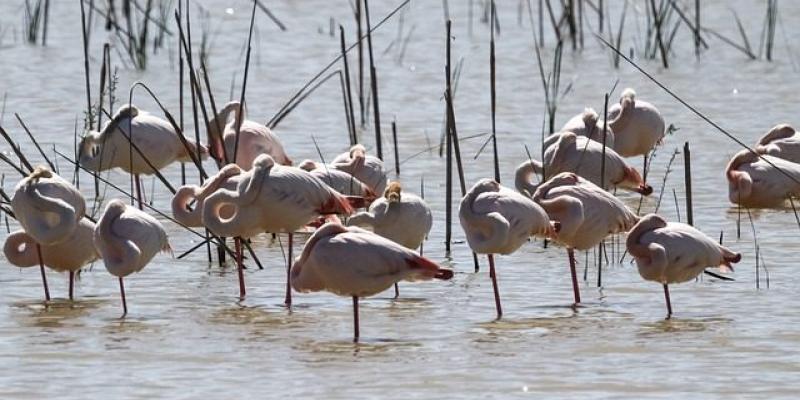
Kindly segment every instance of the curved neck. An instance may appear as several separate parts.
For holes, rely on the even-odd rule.
[[[38,264],[38,254],[36,250],[36,243],[32,237],[23,231],[17,231],[8,236],[4,245],[4,254],[7,260],[12,264],[18,267],[30,267]],[[19,249],[24,246],[25,248]]]
[[[100,249],[107,268],[111,273],[117,276],[124,276],[134,271],[131,269],[120,268],[123,264],[130,263],[134,263],[138,260],[141,253],[136,245],[128,239],[118,236],[114,231],[113,226],[117,221],[124,211],[125,206],[120,206],[108,207],[100,222],[96,228],[99,235],[102,239],[103,245]]]
[[[174,218],[183,225],[194,227],[202,226],[202,212],[198,186],[191,185],[182,187],[177,191],[172,200],[172,210]],[[189,204],[194,199],[198,200],[193,209],[189,209]]]
[[[515,188],[521,193],[529,197],[533,196],[538,186],[532,182],[532,176],[535,174],[541,175],[543,172],[542,165],[539,161],[531,160],[524,162],[517,167],[515,175]]]
[[[641,236],[646,233],[655,229],[664,227],[666,225],[659,219],[650,217],[643,219],[630,231],[626,240],[626,247],[633,257],[646,258],[650,256],[650,253],[645,244],[641,244],[640,241]]]
[[[45,226],[35,228],[38,241],[42,244],[52,244],[62,240],[76,229],[80,217],[77,211],[73,206],[61,199],[42,195],[34,184],[29,184],[25,189],[27,199],[34,208],[40,211],[56,214],[58,222],[50,227],[41,215],[35,216],[36,219],[40,219]]]

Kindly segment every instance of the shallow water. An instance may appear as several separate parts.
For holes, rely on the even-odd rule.
[[[161,254],[144,271],[126,280],[130,314],[122,320],[116,282],[99,262],[79,277],[76,303],[66,302],[66,276],[48,273],[53,301],[45,308],[38,270],[3,267],[0,278],[0,398],[247,398],[251,397],[378,398],[507,397],[537,394],[551,398],[673,398],[677,396],[757,398],[795,397],[798,389],[800,337],[796,314],[800,281],[792,271],[799,260],[798,232],[791,209],[752,212],[752,221],[769,274],[769,289],[761,269],[756,290],[754,233],[746,213],[737,239],[737,211],[728,204],[723,168],[737,146],[626,64],[615,70],[608,54],[587,31],[584,51],[564,51],[561,88],[572,87],[559,103],[558,126],[588,105],[602,110],[603,95],[620,79],[613,101],[623,87],[635,86],[640,98],[653,102],[678,130],[657,153],[649,179],[657,192],[642,203],[642,213],[655,210],[670,155],[687,140],[691,143],[695,225],[713,237],[724,234],[724,243],[744,255],[731,284],[710,278],[671,287],[675,317],[666,321],[661,287],[642,281],[630,259],[603,267],[603,288],[596,288],[596,255],[578,255],[580,272],[589,267],[581,288],[585,304],[573,310],[565,249],[533,241],[512,256],[498,257],[498,272],[505,316],[496,322],[486,261],[477,275],[456,217],[452,255],[444,252],[444,161],[427,148],[439,139],[443,113],[444,30],[441,1],[414,1],[403,15],[403,37],[414,29],[401,64],[397,18],[374,34],[387,165],[393,165],[390,123],[396,117],[400,141],[401,181],[417,192],[422,180],[436,219],[424,254],[458,271],[450,283],[401,284],[401,299],[392,301],[392,291],[361,302],[362,343],[352,344],[351,300],[327,294],[297,294],[291,313],[282,306],[284,277],[281,245],[265,236],[256,239],[255,248],[266,269],[247,271],[248,297],[238,302],[235,269],[209,265],[204,248],[181,261]],[[752,61],[718,40],[708,39],[712,47],[696,60],[686,26],[678,32],[670,70],[640,57],[645,16],[629,14],[623,48],[635,47],[636,60],[679,95],[748,144],[777,122],[796,122],[797,74],[785,43],[796,43],[800,5],[782,1],[775,62]],[[45,49],[20,43],[20,5],[1,2],[0,32],[8,27],[0,43],[0,88],[8,97],[2,125],[21,141],[27,154],[36,153],[12,117],[17,111],[44,145],[71,154],[74,123],[85,107],[79,8],[71,2],[53,2],[51,32]],[[354,25],[345,2],[268,2],[290,30],[281,33],[259,11],[247,92],[249,113],[264,122],[299,88],[339,52],[338,38],[327,35],[331,17],[351,32]],[[497,40],[497,134],[503,183],[512,183],[514,166],[527,158],[523,144],[538,155],[544,103],[527,17],[517,24],[517,1],[498,4],[501,33]],[[488,28],[475,17],[471,36],[465,2],[452,5],[454,60],[465,59],[455,103],[461,138],[489,131]],[[294,161],[318,157],[310,138],[315,138],[327,160],[348,147],[339,85],[330,81],[285,119],[277,129]],[[225,14],[226,1],[200,1],[212,14],[211,77],[218,105],[228,99],[232,79],[238,99],[249,13],[248,1],[232,1],[233,14]],[[118,53],[111,56],[119,71],[118,97],[125,103],[129,86],[138,79],[148,84],[174,113],[178,111],[175,57],[159,52],[142,72],[122,65]],[[686,218],[682,157],[678,155],[667,178],[660,212],[671,219]],[[492,174],[490,151],[472,159],[488,136],[462,140],[467,184]],[[704,23],[732,38],[740,38],[725,1],[704,2]],[[757,42],[764,10],[760,2],[734,1],[753,42]],[[165,220],[176,255],[192,247],[199,238]],[[97,18],[92,33],[92,77],[97,77],[104,32]],[[144,187],[158,209],[168,210],[169,192],[147,179]],[[397,1],[373,3],[373,23],[388,12]],[[360,131],[367,146],[375,145],[371,123]],[[5,190],[11,190],[18,178],[6,167]],[[128,177],[116,170],[110,179],[127,188]],[[145,108],[154,108],[139,90],[133,101]],[[170,182],[180,182],[178,166],[165,171]],[[80,178],[87,197],[94,194],[87,174]],[[609,243],[612,259],[620,259],[622,246]],[[634,209],[639,203],[638,196],[620,194]],[[554,43],[550,36],[543,56],[552,58]],[[167,50],[175,54],[175,39],[167,37]],[[193,26],[197,45],[201,22],[198,17]],[[106,198],[122,196],[109,187]],[[93,98],[97,96],[97,78],[92,79]],[[610,13],[616,27],[620,10]]]

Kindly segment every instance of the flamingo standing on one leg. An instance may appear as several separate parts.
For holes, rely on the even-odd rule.
[[[578,136],[571,132],[560,132],[556,141],[545,150],[544,157],[544,163],[532,159],[524,162],[517,167],[516,176],[516,185],[520,192],[531,194],[535,191],[535,187],[531,182],[530,176],[535,173],[540,174],[544,171],[547,175],[543,181],[562,172],[573,172],[587,179],[596,185],[600,185],[602,179],[606,189],[617,187],[628,189],[646,196],[652,193],[652,188],[644,182],[640,174],[612,149],[607,147],[604,152],[602,144],[589,139],[583,136]],[[604,174],[601,173],[604,158],[605,162]]]
[[[726,169],[726,174],[729,184],[729,199],[732,203],[741,205],[745,207],[761,208],[782,207],[791,196],[800,196],[800,164],[769,155],[760,155],[747,150],[742,150],[730,160]]]
[[[46,300],[50,299],[41,247],[54,245],[69,239],[79,226],[79,222],[85,214],[85,200],[79,191],[71,184],[45,167],[39,165],[25,178],[20,181],[15,188],[14,194],[11,200],[11,207],[17,219],[24,230],[36,243],[36,248]]]
[[[140,175],[150,175],[176,161],[183,163],[190,162],[199,155],[199,160],[207,159],[209,153],[204,146],[189,139],[184,139],[188,145],[187,149],[171,124],[165,120],[131,105],[125,105],[120,107],[110,121],[106,123],[101,132],[91,131],[82,140],[80,145],[79,160],[80,165],[89,170],[98,172],[118,167],[134,176],[140,209],[142,201]],[[135,145],[135,150],[131,144]]]
[[[262,154],[255,159],[252,169],[242,174],[236,190],[231,190],[221,187],[206,198],[203,205],[202,217],[204,225],[214,233],[221,236],[247,238],[253,237],[263,232],[287,232],[292,240],[292,233],[320,215],[333,214],[351,214],[353,209],[346,197],[333,190],[318,178],[299,168],[277,165],[270,155]],[[287,286],[285,303],[291,305],[290,271],[292,246],[289,246],[289,256],[287,260]],[[242,266],[239,262],[240,297],[245,295]]]
[[[387,176],[382,162],[379,158],[366,154],[366,150],[364,146],[360,144],[353,145],[349,152],[341,154],[334,159],[331,164],[334,168],[345,172],[353,176],[365,184],[371,189],[373,193],[384,193],[387,183]]]
[[[375,233],[410,249],[416,249],[420,248],[432,226],[432,216],[430,208],[422,198],[411,193],[403,192],[399,182],[391,182],[382,197],[371,204],[368,211],[358,213],[349,218],[347,226],[354,226],[369,227]],[[399,297],[399,288],[395,282],[395,298]]]
[[[574,250],[586,250],[598,244],[610,234],[628,231],[637,221],[638,217],[616,197],[585,179],[573,173],[560,173],[539,186],[533,194],[533,200],[543,207],[551,219],[560,222],[560,229],[555,240],[566,246],[569,258],[575,304],[580,304],[580,295],[576,272]]]
[[[224,106],[215,117],[210,120],[208,126],[208,140],[211,156],[221,165],[234,162],[244,170],[250,170],[257,156],[268,153],[279,165],[292,165],[292,161],[287,155],[283,145],[278,137],[267,127],[254,121],[246,119],[246,112],[242,111],[243,115],[239,115],[240,105],[239,101],[231,101]],[[236,136],[236,125],[241,119],[241,123],[237,149]]]
[[[68,238],[55,244],[41,245],[40,251],[36,251],[38,244],[33,237],[23,230],[12,232],[6,239],[3,250],[6,258],[13,265],[23,268],[42,264],[58,272],[68,272],[69,280],[69,299],[74,300],[74,276],[76,272],[86,265],[98,259],[98,254],[93,243],[93,235],[95,224],[83,217],[78,226]],[[41,253],[41,262],[39,257]]]
[[[495,270],[493,254],[510,254],[526,243],[531,236],[555,237],[559,226],[551,221],[543,208],[529,199],[489,179],[481,179],[469,190],[461,202],[459,210],[460,223],[465,232],[468,244],[475,253],[487,254],[490,264],[490,276],[493,286],[498,320],[502,315],[502,310]]]
[[[795,129],[787,124],[779,124],[774,127],[763,136],[759,140],[755,148],[756,152],[762,154],[766,154],[784,159],[796,163],[800,163],[800,135],[797,135]]]
[[[113,199],[107,206],[95,228],[94,235],[94,244],[102,257],[107,270],[119,279],[120,292],[123,309],[123,318],[127,313],[127,306],[124,288],[123,278],[144,268],[159,251],[171,251],[166,232],[160,222],[153,217],[138,209],[129,206],[119,199]]]
[[[432,261],[395,242],[357,227],[345,227],[337,223],[327,223],[320,228],[309,238],[300,256],[291,269],[291,283],[293,288],[299,292],[313,292],[325,290],[341,296],[350,296],[353,300],[354,322],[354,343],[359,339],[359,324],[358,299],[382,292],[401,280],[416,281],[436,279],[449,280],[453,274],[451,270],[442,268]]]
[[[685,282],[693,279],[710,267],[718,267],[724,272],[733,272],[731,263],[738,263],[741,259],[741,255],[719,244],[692,226],[681,223],[668,222],[658,215],[650,214],[641,219],[631,230],[626,241],[627,250],[635,258],[639,273],[645,280],[657,282],[663,285],[667,310],[667,319],[671,318],[672,312],[668,284]]]

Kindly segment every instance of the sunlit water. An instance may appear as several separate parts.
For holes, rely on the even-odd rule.
[[[537,241],[496,262],[505,316],[496,322],[486,261],[476,275],[456,215],[452,256],[445,256],[444,160],[427,148],[438,143],[444,112],[444,20],[441,1],[414,1],[403,14],[402,33],[396,16],[374,35],[387,168],[394,164],[389,125],[396,118],[400,143],[401,179],[408,190],[418,191],[422,181],[436,219],[424,254],[458,271],[450,283],[401,284],[401,299],[392,301],[390,292],[361,301],[362,343],[352,344],[351,300],[327,294],[297,294],[291,312],[282,307],[284,278],[282,246],[264,235],[253,245],[266,269],[247,269],[247,299],[238,302],[235,269],[207,263],[205,248],[180,261],[161,254],[144,271],[126,280],[130,314],[122,320],[116,281],[99,262],[79,277],[76,302],[66,302],[66,276],[48,273],[53,301],[45,308],[38,270],[2,267],[0,277],[0,398],[230,398],[311,396],[317,398],[395,398],[506,397],[536,393],[547,397],[602,398],[748,397],[757,398],[794,397],[800,386],[798,309],[798,226],[790,209],[753,212],[752,220],[769,275],[769,289],[762,269],[757,290],[754,236],[747,214],[742,214],[741,239],[737,239],[737,209],[729,207],[723,171],[726,161],[739,147],[624,63],[618,71],[592,34],[597,17],[587,17],[584,51],[564,51],[561,89],[572,87],[559,103],[557,126],[589,105],[602,110],[603,95],[619,80],[612,102],[624,86],[636,87],[640,98],[653,102],[678,129],[656,154],[649,179],[657,192],[642,203],[642,213],[655,210],[670,154],[688,140],[691,146],[695,225],[715,238],[723,231],[725,244],[745,255],[731,284],[708,278],[671,287],[675,317],[667,322],[660,285],[642,281],[629,257],[619,264],[623,241],[608,242],[610,265],[604,267],[602,288],[597,288],[596,254],[578,255],[585,304],[572,310],[566,251]],[[797,124],[797,75],[786,43],[796,43],[800,7],[782,1],[775,62],[751,61],[735,49],[708,37],[712,47],[696,60],[687,28],[679,28],[669,70],[641,57],[645,27],[643,9],[629,15],[622,47],[634,49],[637,61],[687,101],[748,144],[779,121]],[[72,155],[74,124],[86,107],[78,3],[54,1],[47,48],[24,45],[20,36],[21,2],[5,1],[0,6],[0,31],[7,29],[0,44],[0,90],[8,96],[2,124],[32,157],[35,152],[12,116],[18,112],[51,155],[53,146]],[[289,29],[282,33],[259,10],[246,95],[252,118],[266,122],[290,96],[339,52],[339,38],[329,36],[330,18],[344,25],[352,44],[354,24],[346,1],[267,2]],[[523,143],[538,155],[544,100],[526,12],[519,26],[516,0],[498,6],[501,33],[497,39],[497,135],[503,183],[511,184],[515,165],[527,158]],[[464,58],[456,99],[457,124],[462,138],[490,131],[488,28],[476,7],[471,36],[466,3],[451,1],[454,61]],[[348,146],[338,77],[325,85],[285,119],[277,129],[294,161],[317,157],[313,137],[328,160]],[[218,104],[240,95],[249,2],[201,1],[211,14],[210,74]],[[177,114],[178,89],[174,35],[143,72],[134,70],[113,51],[112,60],[119,69],[118,98],[125,103],[129,86],[143,80]],[[686,218],[682,157],[678,155],[666,182],[660,212],[670,219]],[[461,141],[467,184],[492,175],[491,151],[474,158],[487,135]],[[704,24],[740,41],[727,1],[704,1]],[[757,48],[765,7],[759,2],[734,3],[754,44]],[[92,96],[97,98],[100,50],[107,36],[96,13],[91,38]],[[198,237],[165,220],[176,255],[198,243]],[[169,191],[148,179],[144,185],[156,208],[168,211]],[[395,6],[394,0],[372,4],[373,24]],[[360,135],[369,148],[375,147],[371,119]],[[10,191],[19,178],[6,166],[5,190]],[[193,7],[195,46],[204,24]],[[88,175],[81,175],[81,185],[88,198],[95,195]],[[178,166],[167,169],[166,176],[176,186],[181,179]],[[543,55],[550,66],[554,45],[549,33]],[[115,170],[110,178],[127,189],[129,177]],[[141,90],[133,101],[145,108],[154,109]],[[632,207],[638,207],[638,196],[619,194]],[[616,30],[620,13],[617,8],[610,14]],[[403,39],[413,30],[400,63]],[[124,196],[109,187],[106,198]],[[356,55],[350,52],[351,69],[356,70]],[[57,159],[64,175],[69,162]]]

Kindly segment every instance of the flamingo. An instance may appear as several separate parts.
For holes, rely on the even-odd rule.
[[[662,142],[665,132],[665,120],[655,106],[648,102],[636,99],[636,92],[630,88],[626,88],[621,95],[619,103],[611,106],[608,111],[609,125],[615,134],[614,150],[623,157],[631,157],[639,155],[646,156],[654,147]]]
[[[574,172],[597,185],[601,185],[601,176],[604,176],[605,188],[618,187],[634,191],[646,196],[652,194],[652,187],[646,184],[637,170],[628,165],[625,160],[610,148],[605,148],[605,166],[604,175],[601,174],[604,151],[602,144],[589,139],[583,136],[578,136],[571,132],[560,132],[556,141],[545,150],[544,157],[544,163],[532,159],[524,162],[517,167],[515,185],[519,191],[530,195],[537,189],[531,182],[531,175],[535,173],[541,175],[543,170],[546,174],[545,180],[562,172]]]
[[[371,204],[368,211],[359,212],[348,219],[348,226],[370,227],[374,233],[391,240],[409,249],[416,249],[420,248],[432,226],[432,216],[430,208],[424,200],[418,196],[403,191],[400,182],[391,182],[382,197]],[[395,298],[399,297],[399,289],[395,283]]]
[[[643,279],[663,284],[668,319],[672,316],[672,310],[668,285],[685,282],[695,278],[709,267],[719,267],[721,272],[733,272],[732,263],[738,263],[741,259],[741,255],[719,244],[692,226],[681,223],[668,222],[656,214],[647,214],[631,230],[626,241],[627,250],[635,258],[639,273]]]
[[[290,271],[291,267],[292,233],[320,215],[333,214],[351,214],[353,210],[347,198],[329,187],[322,180],[299,168],[279,165],[268,155],[262,154],[255,158],[252,169],[240,175],[236,191],[221,187],[208,196],[203,203],[202,219],[205,226],[215,234],[225,237],[250,238],[262,232],[280,233],[285,232],[289,234],[289,256],[287,260],[287,278],[286,303],[288,307],[291,303]],[[240,297],[245,295],[242,266],[239,259]]]
[[[733,203],[746,207],[759,208],[782,207],[789,197],[800,195],[800,164],[769,155],[759,155],[748,150],[742,150],[730,160],[726,169],[726,175],[729,185],[729,200]]]
[[[269,128],[252,120],[248,120],[244,111],[239,115],[240,105],[239,101],[231,101],[224,106],[214,118],[208,123],[208,140],[211,156],[221,165],[227,162],[234,162],[244,170],[251,169],[256,158],[262,154],[269,154],[278,164],[292,166],[292,160],[288,157],[280,140]],[[236,142],[236,125],[242,118],[239,135],[238,149]]]
[[[123,278],[135,272],[141,271],[159,251],[171,251],[166,232],[160,222],[153,217],[138,209],[127,205],[121,200],[115,199],[109,202],[94,231],[94,244],[102,257],[106,268],[112,275],[118,277],[123,310],[123,318],[127,313],[127,308]]]
[[[539,186],[534,193],[532,199],[544,208],[551,219],[560,223],[560,229],[555,240],[567,247],[575,304],[580,304],[580,295],[576,272],[574,250],[586,250],[598,244],[609,235],[627,231],[637,222],[638,218],[627,206],[614,196],[587,180],[573,173],[560,173]]]
[[[495,270],[493,254],[511,254],[528,241],[530,236],[555,237],[558,227],[558,223],[552,223],[544,209],[530,199],[489,179],[482,179],[473,186],[462,199],[459,210],[460,223],[465,232],[468,244],[474,252],[488,255],[490,266],[490,277],[492,281],[498,320],[502,315],[502,310]]]
[[[435,279],[448,280],[454,275],[451,270],[442,268],[432,261],[399,244],[381,236],[357,227],[346,227],[334,222],[329,222],[318,229],[308,240],[291,270],[291,283],[293,288],[299,292],[313,292],[325,290],[338,295],[352,297],[354,317],[354,343],[359,340],[359,321],[358,302],[360,297],[370,296],[382,292],[401,280],[410,281],[419,281]]]
[[[74,274],[84,266],[96,260],[98,255],[93,243],[93,235],[95,224],[84,217],[70,236],[64,240],[55,244],[44,245],[37,251],[38,244],[34,238],[23,230],[12,232],[6,239],[3,250],[6,258],[13,265],[23,268],[39,265],[41,256],[41,262],[48,267],[58,272],[68,272],[69,280],[69,299],[74,300]]]
[[[800,135],[796,135],[795,129],[787,124],[779,124],[771,129],[763,136],[759,140],[755,148],[756,152],[762,154],[766,154],[784,159],[796,163],[800,163]]]
[[[188,145],[187,149],[171,124],[165,120],[131,105],[123,105],[105,125],[101,132],[91,131],[83,138],[80,145],[79,164],[86,169],[97,172],[108,170],[117,167],[134,175],[138,199],[141,207],[141,183],[138,175],[150,175],[176,161],[183,163],[190,162],[199,154],[201,160],[208,158],[208,151],[204,146],[189,139],[184,139]],[[135,150],[131,144],[135,145]]]
[[[572,132],[579,136],[587,137],[597,142],[602,144],[603,140],[603,130],[604,124],[595,110],[591,108],[586,108],[584,112],[573,117],[561,128],[560,132]],[[611,127],[606,124],[606,146],[610,148],[614,148],[615,136]],[[557,140],[558,134],[549,135],[545,140],[544,146],[546,148]]]
[[[43,166],[37,166],[28,176],[20,181],[15,188],[10,204],[15,216],[27,235],[35,241],[46,300],[50,300],[49,289],[47,283],[41,246],[47,246],[54,245],[67,240],[74,234],[85,213],[85,200],[79,191],[70,183]]]
[[[343,171],[337,170],[331,165],[317,163],[312,160],[304,160],[298,167],[321,179],[329,186],[338,192],[345,195],[352,196],[357,196],[364,197],[369,200],[374,200],[376,196],[374,192],[365,184],[353,176]]]
[[[365,147],[360,144],[353,145],[349,152],[343,153],[337,156],[331,163],[335,169],[345,172],[353,176],[365,184],[371,189],[373,193],[384,193],[387,183],[387,179],[382,160],[373,156],[367,155]]]
[[[192,185],[185,185],[178,189],[173,197],[171,204],[174,218],[181,224],[188,227],[203,227],[202,210],[205,199],[215,191],[223,187],[229,190],[235,190],[240,180],[242,171],[238,165],[234,164],[228,164],[218,171],[218,173],[206,180],[202,186]],[[193,201],[195,205],[189,207]],[[228,217],[231,215],[223,215],[223,217]]]

